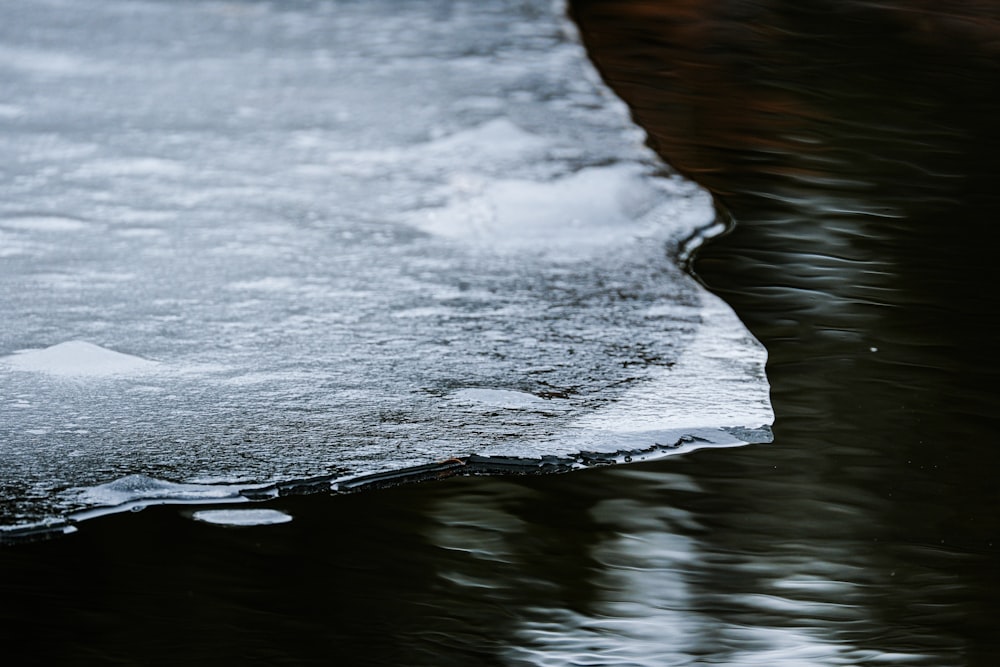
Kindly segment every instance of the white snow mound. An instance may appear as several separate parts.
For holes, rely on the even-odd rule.
[[[43,349],[25,350],[3,358],[3,362],[13,370],[43,373],[51,375],[69,377],[103,377],[129,375],[148,372],[160,364],[139,357],[110,350],[88,342],[75,340],[61,343]]]

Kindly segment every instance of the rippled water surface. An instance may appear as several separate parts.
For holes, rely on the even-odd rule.
[[[931,3],[730,3],[578,0],[569,4],[590,56],[666,160],[711,191],[731,232],[700,247],[692,267],[766,346],[775,442],[735,448],[707,448],[656,461],[548,476],[471,477],[336,496],[290,496],[251,506],[160,507],[95,519],[74,536],[1,550],[4,623],[12,638],[58,636],[31,649],[40,662],[121,664],[624,665],[852,665],[991,666],[1000,662],[1000,526],[996,442],[998,414],[996,211],[1000,210],[995,41],[999,17],[983,2],[944,11]],[[649,394],[623,395],[587,419],[640,423],[658,416]],[[679,405],[669,386],[646,383],[663,407]],[[691,336],[685,349],[716,350],[722,339]],[[516,404],[524,396],[487,394]]]

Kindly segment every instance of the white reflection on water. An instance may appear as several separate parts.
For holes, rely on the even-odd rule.
[[[728,516],[732,526],[712,527],[713,518],[672,503],[679,496],[704,498],[712,493],[693,478],[657,469],[629,468],[600,472],[622,488],[620,495],[565,485],[547,494],[515,482],[500,480],[436,498],[427,539],[450,554],[438,576],[451,599],[477,599],[476,607],[491,608],[512,624],[502,656],[506,664],[547,666],[612,665],[672,666],[702,663],[794,667],[803,665],[938,664],[943,654],[927,655],[913,645],[905,652],[887,642],[885,651],[852,641],[851,632],[879,625],[871,604],[872,586],[863,584],[878,572],[877,560],[866,556],[864,544],[851,536],[851,524],[863,520],[863,515],[847,513],[833,503],[814,503],[814,515],[802,514],[801,542],[789,539],[797,522],[783,517]],[[809,539],[809,520],[830,521],[830,513],[846,520],[843,534],[818,543]],[[531,506],[562,504],[557,516],[544,517],[545,525],[532,525]],[[585,574],[539,575],[549,567],[556,572],[572,563],[586,563]],[[744,543],[726,544],[727,535],[735,530]],[[808,507],[792,499],[788,504],[792,514]]]

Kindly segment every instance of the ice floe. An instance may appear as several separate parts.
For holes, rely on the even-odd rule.
[[[191,517],[198,521],[219,525],[240,527],[249,526],[272,525],[286,523],[292,521],[293,517],[281,511],[268,509],[223,509],[219,510],[203,510],[192,513]]]

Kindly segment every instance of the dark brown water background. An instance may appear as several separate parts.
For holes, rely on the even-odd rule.
[[[13,664],[654,665],[1000,665],[1000,516],[998,512],[998,302],[997,213],[1000,209],[1000,13],[981,2],[942,12],[935,3],[614,1],[578,0],[571,8],[593,60],[650,134],[650,142],[674,167],[711,190],[734,230],[702,248],[693,265],[700,279],[727,300],[768,350],[776,437],[774,444],[700,452],[659,462],[549,477],[455,479],[350,496],[277,500],[297,520],[282,526],[225,530],[191,521],[172,507],[103,519],[71,539],[2,550],[5,650],[19,656]]]

